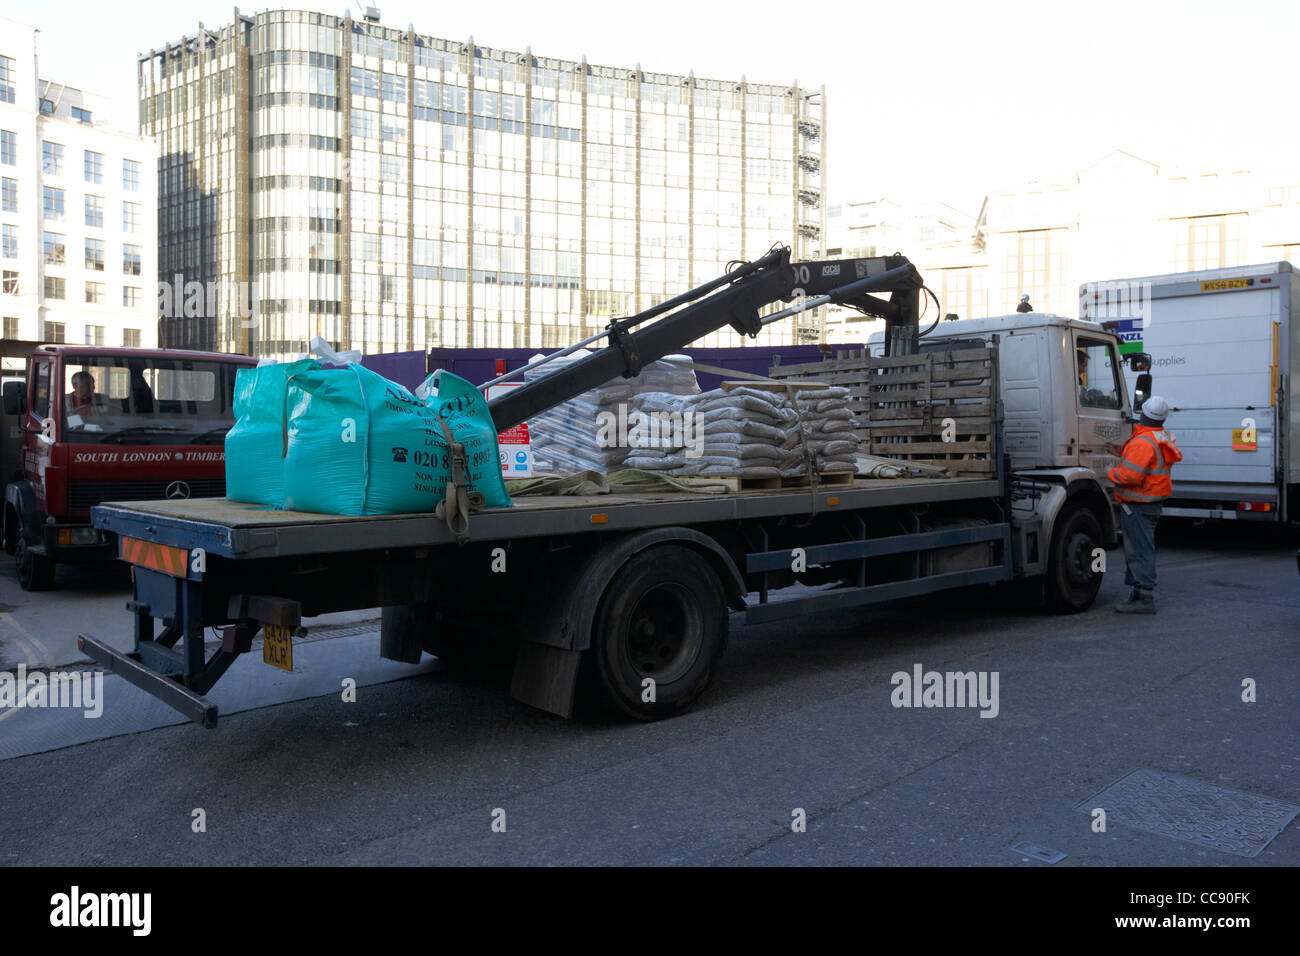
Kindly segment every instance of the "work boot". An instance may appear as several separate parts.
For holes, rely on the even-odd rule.
[[[1156,614],[1156,609],[1153,592],[1137,588],[1134,588],[1126,601],[1116,606],[1114,610],[1118,613]]]

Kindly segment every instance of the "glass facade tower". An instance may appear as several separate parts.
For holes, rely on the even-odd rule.
[[[553,347],[571,344],[608,324],[723,273],[729,260],[760,256],[776,243],[792,245],[797,259],[821,254],[825,92],[604,67],[438,39],[364,20],[298,11],[269,11],[185,38],[139,58],[140,128],[159,141],[159,279],[214,283],[217,307],[201,315],[162,317],[166,345],[275,355],[302,351],[312,335],[369,353],[430,347]],[[817,341],[816,314],[766,328],[758,343]],[[257,299],[257,323],[242,321],[239,290],[248,288]],[[729,330],[700,344],[742,344]]]

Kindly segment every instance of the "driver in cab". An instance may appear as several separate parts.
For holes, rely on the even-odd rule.
[[[103,407],[103,397],[96,394],[93,376],[89,371],[83,369],[73,374],[71,381],[73,392],[64,398],[66,414],[70,417],[75,415],[83,419],[96,415]]]
[[[1088,384],[1088,372],[1090,357],[1085,349],[1080,348],[1076,350],[1078,375],[1079,399],[1082,406],[1094,408],[1118,408],[1118,397],[1113,392],[1109,395],[1097,388],[1090,388]]]

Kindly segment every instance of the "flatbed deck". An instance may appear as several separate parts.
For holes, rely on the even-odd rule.
[[[713,522],[998,496],[999,481],[989,478],[927,478],[856,479],[850,487],[766,489],[707,494],[686,492],[518,497],[512,508],[487,510],[471,516],[470,540],[482,541]],[[366,516],[346,516],[285,511],[218,498],[137,502],[104,502],[91,512],[95,526],[124,535],[184,549],[203,548],[209,555],[239,559],[456,544],[456,538],[433,513]]]

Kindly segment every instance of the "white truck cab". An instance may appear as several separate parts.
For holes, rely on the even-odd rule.
[[[996,345],[1004,451],[1009,459],[1018,572],[1027,576],[1051,573],[1062,580],[1046,582],[1048,599],[1067,611],[1075,602],[1087,607],[1100,584],[1100,575],[1084,573],[1100,560],[1094,551],[1117,543],[1117,525],[1106,473],[1117,461],[1105,450],[1106,443],[1122,444],[1131,432],[1133,418],[1117,335],[1097,324],[1052,314],[1033,312],[944,322],[920,339],[919,351],[946,350],[965,344]],[[883,350],[883,334],[874,334],[868,342],[874,353]]]

